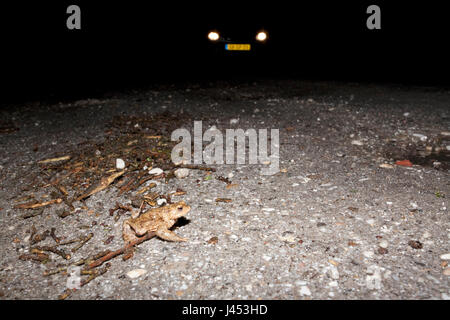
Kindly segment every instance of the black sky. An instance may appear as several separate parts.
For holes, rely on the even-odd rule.
[[[273,4],[258,2],[241,2],[217,1],[188,3],[166,2],[161,4],[139,1],[74,1],[26,1],[16,2],[2,7],[1,31],[3,46],[2,76],[8,83],[5,93],[22,96],[54,92],[65,93],[150,84],[155,82],[191,79],[214,79],[222,77],[255,76],[276,76],[312,79],[418,83],[425,84],[449,84],[449,51],[447,44],[450,35],[447,14],[443,2],[431,1],[419,3],[404,1],[313,1],[307,3],[277,2]],[[250,57],[232,58],[213,56],[207,49],[206,33],[213,28],[235,33],[253,29],[256,25],[268,30],[270,37],[266,50]],[[371,3],[381,6],[382,30],[367,30],[366,25],[366,9]],[[66,26],[66,9],[72,3],[81,7],[82,30],[68,30]]]

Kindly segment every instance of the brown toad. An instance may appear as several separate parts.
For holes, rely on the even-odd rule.
[[[157,208],[153,208],[149,210],[137,217],[133,217],[124,221],[123,224],[123,238],[125,242],[130,242],[137,239],[141,236],[145,235],[148,232],[154,232],[160,238],[169,241],[186,241],[189,239],[180,237],[169,229],[174,225],[177,219],[185,215],[190,211],[190,207],[183,201],[182,201]]]

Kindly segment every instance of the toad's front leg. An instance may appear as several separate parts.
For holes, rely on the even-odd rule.
[[[160,238],[168,241],[181,242],[187,241],[189,239],[181,237],[166,228],[161,227],[156,230],[156,235]]]
[[[128,243],[129,242],[131,242],[137,239],[138,239],[134,230],[131,226],[128,220],[125,220],[123,223],[123,229],[122,227],[123,235],[123,240]]]

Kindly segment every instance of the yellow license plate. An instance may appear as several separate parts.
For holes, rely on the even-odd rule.
[[[250,44],[226,44],[225,47],[226,50],[237,51],[249,51],[251,48]]]

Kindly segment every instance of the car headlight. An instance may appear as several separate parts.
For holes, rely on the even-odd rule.
[[[258,32],[256,36],[256,40],[261,41],[261,42],[266,40],[267,38],[267,33],[263,31],[259,31],[261,32]]]
[[[217,41],[220,37],[218,32],[212,31],[210,33],[209,31],[208,38],[209,40],[213,41]]]

